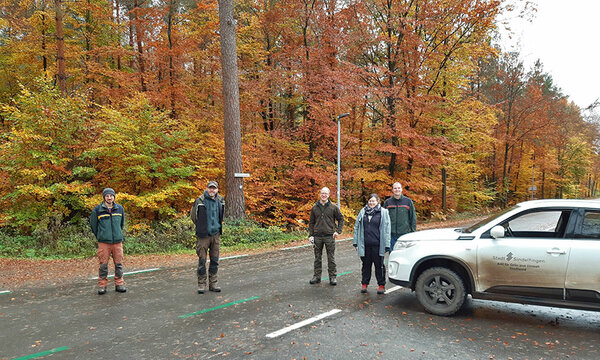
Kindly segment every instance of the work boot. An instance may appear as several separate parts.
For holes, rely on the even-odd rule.
[[[209,273],[209,291],[214,292],[221,292],[221,288],[217,286],[218,278],[217,274],[213,274]]]
[[[116,284],[115,289],[116,292],[124,293],[128,290],[123,286],[125,285],[117,285]]]
[[[332,286],[336,286],[337,284],[336,277],[331,277],[330,280],[330,285]]]
[[[107,292],[107,288],[105,287],[99,287],[98,290],[98,295],[103,295]]]
[[[385,289],[384,285],[381,285],[378,287],[377,294],[384,294],[385,290]]]
[[[367,293],[367,286],[369,285],[365,284],[362,284],[361,291],[361,293]]]
[[[321,279],[315,276],[316,277],[314,277],[308,282],[311,284],[317,284],[321,282]]]
[[[197,293],[200,294],[204,294],[206,290],[206,275],[204,275],[203,278],[199,277],[198,280],[198,288]]]

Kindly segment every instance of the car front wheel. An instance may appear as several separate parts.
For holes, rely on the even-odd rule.
[[[458,274],[448,268],[440,267],[435,267],[426,270],[418,277],[415,288],[417,298],[427,311],[433,314],[443,316],[450,316],[457,312],[462,306],[466,297],[464,282]]]

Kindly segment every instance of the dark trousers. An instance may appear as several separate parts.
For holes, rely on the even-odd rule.
[[[395,244],[397,240],[401,235],[393,234],[391,235],[390,250],[391,252],[394,248]]]
[[[369,284],[371,277],[371,273],[373,264],[375,268],[375,274],[377,281],[378,285],[385,285],[385,271],[383,261],[383,257],[379,255],[379,246],[365,246],[365,256],[361,257],[362,265],[362,280],[361,284]]]
[[[206,265],[207,257],[210,259],[208,270],[209,284],[215,285],[217,281],[217,275],[219,262],[220,248],[220,234],[217,234],[202,238],[197,238],[196,251],[199,260],[197,272],[199,287],[206,283],[207,271]]]
[[[328,265],[328,273],[330,279],[337,276],[337,272],[336,265],[334,255],[335,257],[335,241],[332,236],[314,236],[314,252],[315,256],[314,267],[314,277],[321,279],[322,267],[322,257],[323,247],[327,248],[326,249]]]

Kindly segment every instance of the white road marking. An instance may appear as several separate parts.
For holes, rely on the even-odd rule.
[[[250,255],[247,254],[242,254],[244,255],[237,255],[226,257],[220,258],[219,260],[235,259],[236,258],[246,257]]]
[[[297,249],[299,248],[310,247],[314,246],[311,244],[307,244],[305,245],[301,245],[292,247],[288,247],[279,249],[280,251],[287,250]],[[346,241],[353,240],[353,238],[348,238],[346,239],[337,240],[334,242],[341,242]]]
[[[393,287],[385,291],[384,294],[388,294],[394,291],[398,290],[402,288],[401,286],[396,286],[394,287]]]
[[[270,338],[274,338],[282,335],[286,333],[299,328],[315,322],[320,320],[326,317],[333,315],[342,311],[343,310],[337,309],[333,309],[333,310],[305,320],[287,327],[281,329],[277,331],[267,334],[266,337]]]
[[[308,244],[304,245],[296,246],[292,247],[288,247],[280,249],[281,251],[286,250],[290,250],[300,248],[306,247],[313,246],[312,244]]]
[[[160,270],[160,268],[153,268],[149,269],[146,269],[123,273],[124,277],[126,275],[130,275],[135,274],[149,272]],[[110,274],[112,275],[108,275],[107,278],[113,278],[114,276],[114,274]],[[94,277],[91,279],[98,279],[98,277]]]
[[[6,290],[2,290],[4,291],[0,291],[0,294],[7,294],[11,292],[12,291]]]

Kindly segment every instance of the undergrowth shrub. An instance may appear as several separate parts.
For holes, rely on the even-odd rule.
[[[97,241],[93,235],[87,221],[83,219],[70,225],[53,226],[49,228],[38,227],[34,233],[26,236],[18,233],[13,229],[5,228],[0,230],[0,256],[20,258],[48,258],[52,259],[92,257],[96,255]],[[142,223],[126,226],[125,232],[124,251],[126,255],[194,251],[196,242],[194,225],[189,217],[184,216],[171,221],[161,221],[148,224]],[[239,220],[226,220],[223,225],[224,229],[221,241],[221,248],[262,246],[275,243],[287,243],[307,236],[305,232],[286,232],[275,226],[264,227],[255,221],[249,219]]]

